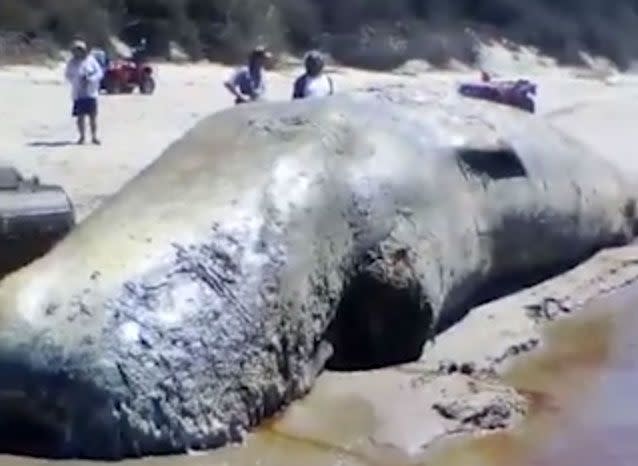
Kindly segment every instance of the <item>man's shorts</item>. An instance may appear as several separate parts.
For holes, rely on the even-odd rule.
[[[97,114],[97,98],[86,97],[77,99],[73,102],[72,115],[75,117],[89,115],[93,115]]]

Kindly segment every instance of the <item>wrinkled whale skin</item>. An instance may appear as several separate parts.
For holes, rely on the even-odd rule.
[[[246,432],[308,391],[332,352],[323,337],[350,279],[365,272],[396,287],[411,287],[418,296],[424,324],[431,328],[494,277],[577,258],[597,248],[629,241],[633,222],[632,198],[620,173],[535,117],[462,98],[419,104],[397,91],[375,90],[321,100],[241,106],[211,116],[199,123],[44,257],[0,282],[0,408],[7,392],[20,393],[21,403],[35,415],[50,418],[62,431],[56,455],[108,459],[213,448],[242,440]],[[480,158],[501,156],[498,150],[514,151],[524,170],[492,177],[478,174],[462,162],[463,151]]]

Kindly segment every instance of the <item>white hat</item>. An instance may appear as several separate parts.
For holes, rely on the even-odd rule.
[[[81,40],[74,40],[71,45],[71,49],[80,49],[85,51],[87,50],[87,46],[85,42]]]
[[[262,58],[268,59],[272,58],[272,54],[267,50],[266,46],[262,45],[256,45],[252,50],[250,56],[253,57],[264,57]]]

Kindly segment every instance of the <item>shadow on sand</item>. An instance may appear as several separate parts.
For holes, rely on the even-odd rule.
[[[30,147],[49,147],[47,148],[64,147],[74,145],[76,145],[76,142],[68,140],[64,140],[62,141],[34,141],[27,144]]]

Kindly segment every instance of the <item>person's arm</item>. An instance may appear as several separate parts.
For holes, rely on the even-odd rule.
[[[266,89],[265,78],[262,74],[262,76],[260,80],[259,85],[254,88],[251,97],[253,100],[257,100],[261,98],[265,93]]]
[[[68,61],[66,65],[64,74],[65,78],[69,83],[73,83],[74,79],[74,75],[72,66],[71,65],[71,61]]]
[[[102,68],[95,58],[91,56],[88,63],[88,68],[87,79],[93,82],[98,82],[102,79],[103,75]]]
[[[301,99],[304,97],[305,75],[296,79],[293,86],[293,93],[292,100]]]
[[[229,92],[238,100],[243,101],[245,100],[244,96],[241,94],[237,88],[237,84],[238,76],[239,72],[234,72],[230,79],[224,82],[224,85]]]
[[[229,92],[237,99],[240,100],[244,100],[244,98],[241,94],[237,89],[235,85],[232,81],[228,81],[224,83],[224,85]]]

